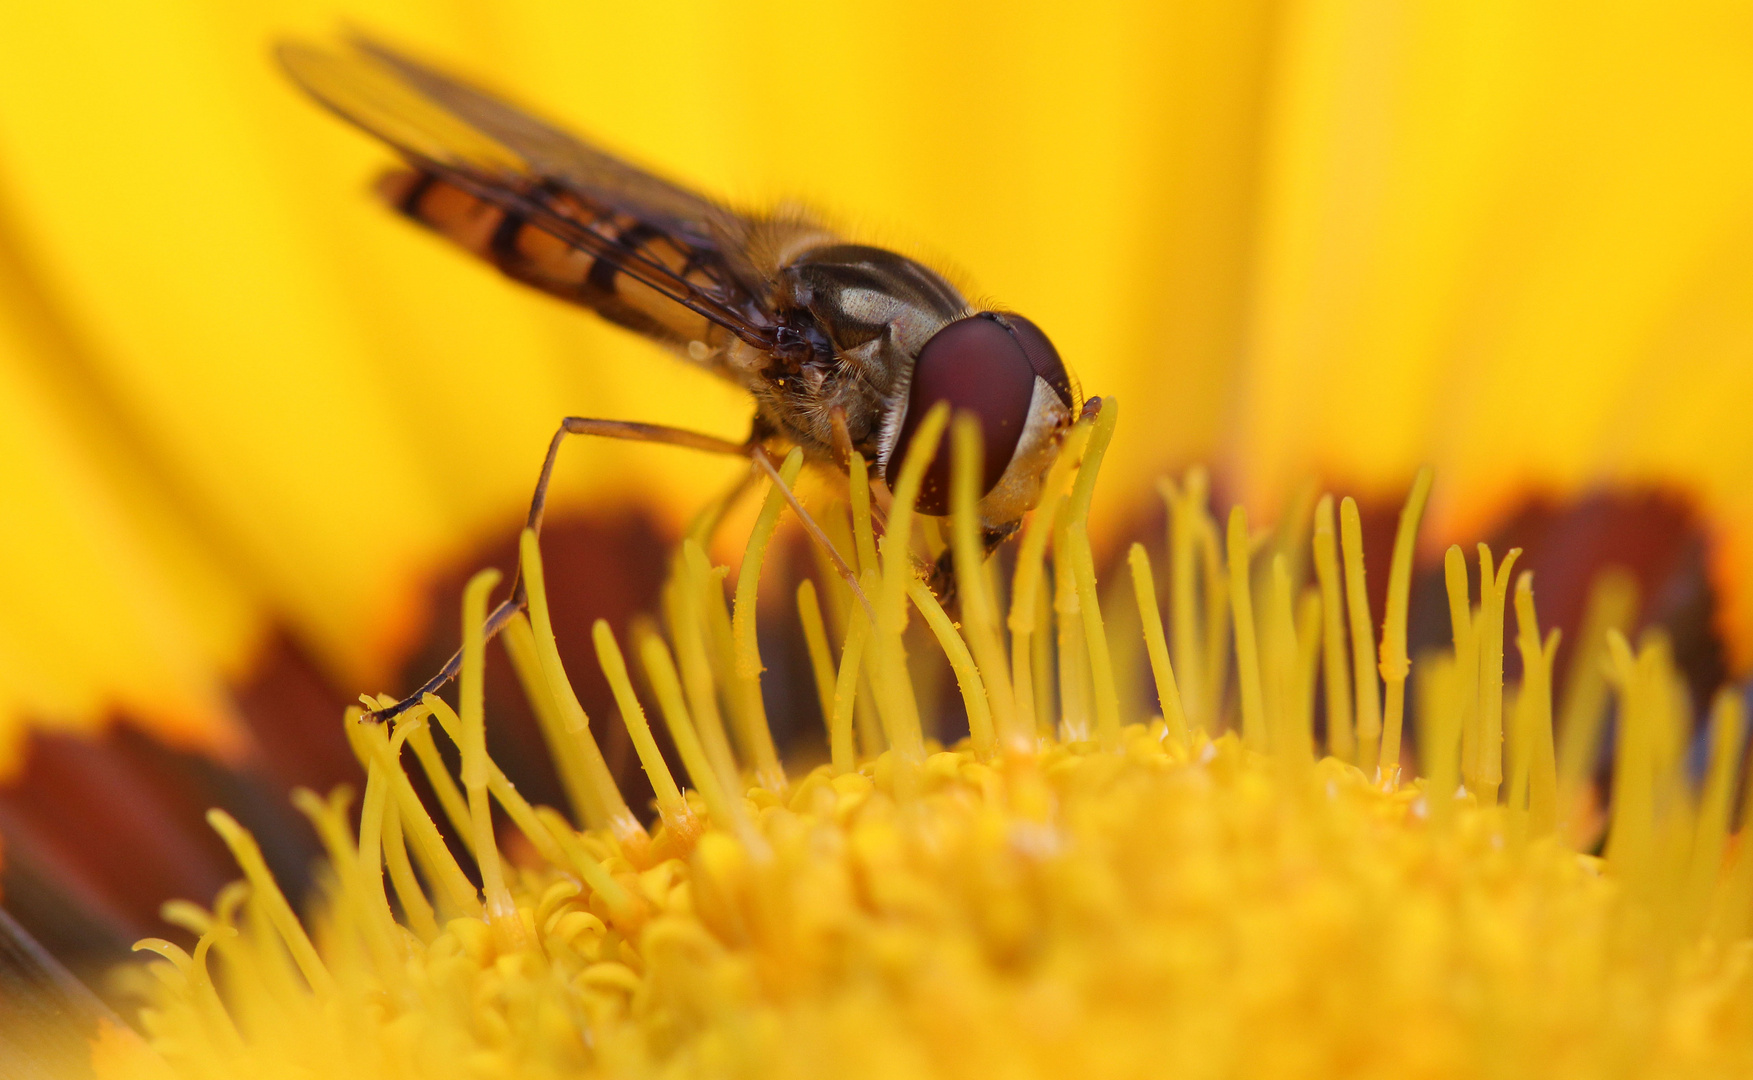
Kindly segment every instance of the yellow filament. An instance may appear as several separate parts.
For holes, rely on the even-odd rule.
[[[692,578],[699,589],[698,602],[704,617],[704,629],[711,642],[714,667],[725,687],[726,697],[740,750],[753,767],[756,783],[775,792],[786,791],[787,782],[772,739],[758,678],[742,677],[732,617],[726,605],[722,583],[727,568],[712,566],[699,543],[684,544],[684,557],[690,562]]]
[[[541,666],[551,696],[578,751],[587,794],[583,800],[587,810],[594,806],[601,821],[586,820],[594,828],[605,828],[616,836],[620,843],[641,850],[649,841],[644,829],[628,808],[589,727],[589,721],[566,675],[554,637],[545,591],[545,577],[537,539],[533,530],[525,529],[520,538],[520,565],[528,598],[529,619]]]
[[[573,732],[568,730],[561,706],[549,688],[535,636],[526,614],[515,614],[501,632],[500,639],[535,715],[546,746],[575,817],[597,827],[606,826],[607,813],[596,804],[583,754]],[[430,732],[411,735],[410,743],[430,777],[433,770],[421,742],[431,747]],[[445,773],[444,781],[460,808],[461,796]],[[451,812],[450,797],[441,789],[439,794],[448,816]]]
[[[250,885],[253,899],[260,905],[313,992],[320,996],[332,996],[336,989],[334,980],[302,925],[273,878],[253,836],[223,810],[213,809],[206,814],[208,823],[222,838]]]
[[[456,862],[397,760],[393,744],[381,725],[361,722],[359,709],[349,709],[346,728],[362,758],[379,764],[389,785],[403,823],[404,836],[408,840],[426,878],[432,884],[440,908],[448,917],[475,916],[481,912],[476,890]]]
[[[1290,717],[1293,725],[1293,736],[1301,746],[1306,746],[1312,762],[1314,751],[1314,710],[1315,688],[1322,648],[1322,606],[1318,588],[1311,585],[1304,588],[1296,606],[1293,710]]]
[[[861,606],[850,612],[850,622],[835,682],[830,724],[830,760],[834,775],[845,775],[856,768],[856,756],[853,740],[854,710],[862,683],[860,677],[862,658],[872,625]],[[861,585],[869,595],[881,584],[876,569],[866,570]]]
[[[859,559],[861,587],[867,596],[875,595],[880,588],[881,573],[870,507],[870,487],[865,461],[856,451],[851,454],[849,479],[852,509],[850,525]],[[866,666],[856,662],[852,667],[854,674],[850,703],[860,743],[867,756],[874,757],[881,753],[883,744],[875,697]],[[861,651],[872,627],[867,618],[860,644]],[[855,619],[849,613],[844,631],[849,635]],[[852,758],[846,758],[846,767],[850,770]],[[842,670],[847,666],[843,655]],[[839,680],[837,676],[836,687],[839,693]]]
[[[1613,799],[1610,832],[1606,852],[1610,865],[1626,879],[1638,879],[1653,836],[1653,826],[1649,819],[1653,809],[1652,777],[1648,774],[1653,761],[1654,706],[1650,700],[1651,649],[1646,648],[1641,656],[1634,656],[1625,637],[1616,630],[1608,632],[1607,641],[1612,682],[1619,695],[1618,743],[1613,762]]]
[[[938,519],[933,517],[921,517],[918,521],[919,531],[924,547],[925,562],[935,563],[949,546],[943,536],[942,527]]]
[[[366,789],[361,804],[358,845],[352,843],[350,830],[344,818],[351,791],[343,787],[332,793],[328,803],[307,789],[299,788],[292,793],[292,801],[312,823],[329,855],[343,889],[361,897],[373,923],[379,923],[378,912],[391,919],[382,876],[381,822],[387,799],[387,786],[379,768],[368,760]],[[375,925],[370,934],[376,936]]]
[[[956,417],[952,431],[951,522],[957,589],[961,607],[962,629],[977,664],[998,739],[1011,746],[1023,735],[1019,725],[1015,692],[1010,680],[1004,647],[998,632],[998,618],[985,565],[986,551],[977,511],[983,464],[983,443],[978,419],[968,413]]]
[[[447,768],[432,737],[431,730],[421,723],[409,723],[406,744],[412,749],[450,824],[460,841],[472,851],[472,838],[469,834],[467,805],[461,790]],[[385,694],[380,697],[380,706],[395,704]],[[402,715],[420,713],[423,707],[417,706]],[[404,725],[398,719],[397,730],[399,734]]]
[[[1462,676],[1453,689],[1456,717],[1461,740],[1461,779],[1470,790],[1478,791],[1480,730],[1478,720],[1478,649],[1476,623],[1470,598],[1468,574],[1464,554],[1458,545],[1451,545],[1445,553],[1445,583],[1448,597],[1454,656],[1454,671]]]
[[[1305,481],[1294,488],[1272,531],[1271,547],[1274,555],[1283,555],[1286,560],[1286,568],[1292,594],[1298,594],[1306,581],[1313,515],[1318,488],[1312,481]]]
[[[1552,713],[1552,676],[1554,659],[1559,643],[1559,630],[1553,629],[1542,640],[1535,612],[1531,571],[1524,571],[1518,580],[1515,601],[1518,635],[1517,643],[1523,663],[1523,681],[1518,700],[1524,732],[1518,741],[1522,747],[1527,775],[1528,834],[1535,839],[1553,835],[1558,823],[1558,787]]]
[[[484,690],[485,641],[484,632],[488,596],[501,577],[496,569],[486,569],[473,576],[463,589],[463,621],[462,657],[458,683],[460,730],[461,778],[468,802],[474,842],[472,846],[481,875],[484,912],[497,937],[506,947],[518,947],[524,937],[524,928],[507,884],[492,828],[488,788],[489,768],[485,745]]]
[[[1202,684],[1206,688],[1207,726],[1214,734],[1223,719],[1224,697],[1228,681],[1231,650],[1231,604],[1223,536],[1203,502],[1196,509],[1205,603],[1203,651],[1206,663]]]
[[[385,862],[400,906],[411,928],[421,941],[429,943],[439,935],[439,929],[433,909],[413,869],[402,830],[400,811],[394,800],[386,801],[381,832]]]
[[[1343,588],[1340,575],[1332,496],[1324,494],[1315,508],[1313,534],[1314,561],[1321,599],[1323,683],[1325,694],[1328,752],[1340,760],[1355,764],[1358,760],[1343,604]]]
[[[1073,742],[1088,741],[1092,735],[1092,694],[1087,638],[1083,631],[1081,604],[1071,557],[1070,518],[1070,498],[1063,496],[1055,513],[1053,574],[1054,594],[1053,610],[1058,674],[1060,738]]]
[[[1128,560],[1132,574],[1135,595],[1158,699],[1170,737],[1183,742],[1189,740],[1188,722],[1182,698],[1170,660],[1150,562],[1142,544],[1134,542],[1129,551]]]
[[[835,677],[835,666],[821,609],[813,581],[806,578],[798,584],[796,596],[798,613],[804,636],[825,728],[831,726]]]
[[[879,568],[874,530],[872,523],[869,480],[867,466],[861,454],[854,449],[849,460],[849,498],[851,505],[855,546],[862,583],[862,574]]]
[[[1207,730],[1215,726],[1206,706],[1206,690],[1203,680],[1204,663],[1201,636],[1196,574],[1201,538],[1199,516],[1203,511],[1206,495],[1206,476],[1202,469],[1190,469],[1179,487],[1166,477],[1157,485],[1168,510],[1168,544],[1171,635],[1174,667],[1179,674],[1179,684],[1185,709],[1192,722]]]
[[[637,645],[643,664],[674,744],[695,788],[700,794],[714,823],[743,835],[749,833],[747,821],[721,783],[696,733],[687,709],[678,673],[668,649],[660,636],[650,631],[638,635]]]
[[[925,472],[936,453],[949,417],[948,405],[940,402],[929,411],[914,431],[898,477],[888,522],[881,544],[883,576],[876,611],[876,627],[870,643],[875,674],[873,685],[888,744],[902,761],[916,763],[924,761],[925,751],[917,705],[907,673],[901,635],[905,625],[906,587],[916,576],[909,542],[916,503]]]
[[[1558,742],[1559,811],[1562,831],[1569,842],[1580,845],[1587,841],[1584,802],[1599,755],[1609,696],[1607,643],[1609,632],[1628,633],[1638,608],[1638,590],[1634,577],[1620,568],[1609,568],[1593,581],[1577,641],[1570,658],[1559,704],[1557,728]]]
[[[1722,690],[1715,697],[1710,718],[1710,757],[1691,846],[1691,863],[1686,892],[1688,930],[1698,927],[1704,920],[1723,866],[1724,848],[1745,735],[1744,707],[1740,696],[1732,690]]]
[[[1740,808],[1736,830],[1738,839],[1727,871],[1722,875],[1710,915],[1709,931],[1718,941],[1735,941],[1745,937],[1753,926],[1753,843],[1748,842],[1753,836],[1753,766],[1745,770],[1740,797]],[[1745,742],[1747,718],[1737,696],[1735,707]],[[1720,696],[1717,703],[1719,708],[1725,707]],[[1724,693],[1734,697],[1734,690],[1728,689]]]
[[[1103,400],[1073,488],[1065,530],[1066,547],[1060,555],[1069,564],[1076,592],[1089,666],[1097,739],[1108,749],[1120,748],[1121,726],[1118,696],[1109,645],[1100,610],[1093,556],[1086,527],[1102,459],[1117,424],[1118,404],[1111,396]]]
[[[527,837],[543,858],[558,862],[560,853],[536,818],[532,807],[489,756],[486,760],[488,793],[499,803],[518,830]],[[459,746],[462,730],[461,720],[449,705],[434,695],[427,694],[422,702],[450,739]]]
[[[1347,497],[1342,500],[1340,510],[1341,539],[1352,663],[1358,764],[1367,770],[1377,760],[1382,728],[1380,694],[1375,660],[1377,651],[1367,593],[1363,555],[1360,516],[1354,499]]]
[[[1250,578],[1250,538],[1245,510],[1239,505],[1232,508],[1227,532],[1228,568],[1228,591],[1234,627],[1241,705],[1243,741],[1249,748],[1263,753],[1269,745],[1259,650],[1256,636]]]
[[[1480,727],[1481,732],[1479,797],[1482,805],[1495,805],[1503,778],[1503,631],[1506,601],[1511,570],[1521,551],[1512,548],[1494,573],[1490,550],[1482,543],[1478,547],[1481,563],[1481,615],[1478,623]]]
[[[767,548],[775,532],[780,514],[787,504],[781,485],[792,487],[801,469],[803,458],[801,449],[793,449],[779,469],[780,482],[771,484],[750,534],[737,577],[732,618],[738,676],[745,680],[757,680],[762,670],[756,637],[756,615],[758,586]]]
[[[608,682],[645,773],[654,791],[659,815],[671,833],[688,840],[699,831],[699,825],[681,793],[655,742],[642,707],[638,701],[629,678],[623,655],[606,620],[598,619],[593,625],[593,639],[600,666]]]
[[[336,873],[342,894],[363,917],[358,929],[375,964],[391,968],[402,958],[398,933],[383,883],[379,826],[385,799],[382,778],[368,776],[366,804],[361,808],[359,844],[355,847],[347,818],[352,791],[344,786],[336,789],[326,801],[304,787],[292,791],[292,802],[312,824]]]
[[[1262,687],[1267,716],[1270,748],[1288,766],[1308,765],[1313,761],[1311,734],[1299,696],[1300,689],[1299,652],[1289,559],[1281,551],[1272,556],[1266,610],[1264,661],[1271,678],[1264,678]]]
[[[1049,612],[1041,600],[1047,542],[1054,534],[1059,503],[1081,458],[1093,425],[1087,420],[1079,420],[1068,433],[1044,481],[1040,501],[1025,526],[1016,557],[1007,622],[1011,635],[1011,664],[1013,696],[1018,712],[1017,741],[1011,748],[1021,750],[1033,747],[1039,726],[1047,722],[1052,712],[1036,699],[1048,686],[1048,680],[1036,677],[1035,670],[1045,670],[1045,664],[1039,662],[1035,653],[1048,645],[1046,634],[1038,631]]]
[[[922,614],[949,663],[958,685],[969,719],[971,744],[977,757],[983,760],[991,760],[996,745],[992,717],[985,688],[972,653],[935,596],[922,581],[915,579],[908,584],[908,595]]]
[[[1406,640],[1413,557],[1418,529],[1430,491],[1432,476],[1430,467],[1420,468],[1400,518],[1390,570],[1387,604],[1380,655],[1380,668],[1386,688],[1378,772],[1382,781],[1390,786],[1398,784],[1400,748],[1405,702],[1405,684],[1410,671]]]
[[[740,776],[718,705],[716,681],[713,674],[702,617],[708,586],[698,579],[697,568],[707,562],[699,542],[691,538],[684,541],[682,554],[675,562],[675,576],[668,590],[670,627],[676,648],[676,657],[690,713],[703,748],[721,782],[728,790],[741,791]]]

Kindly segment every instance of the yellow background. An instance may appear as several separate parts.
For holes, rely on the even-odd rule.
[[[1424,460],[1438,467],[1433,536],[1476,527],[1523,492],[1659,479],[1692,494],[1718,525],[1717,574],[1735,579],[1753,543],[1753,10],[1745,4],[1267,2],[954,4],[245,3],[117,1],[8,5],[0,30],[0,715],[82,726],[122,708],[189,739],[226,739],[224,692],[269,624],[283,623],[346,683],[371,686],[415,628],[424,576],[516,518],[554,421],[566,412],[658,421],[740,436],[749,410],[735,392],[582,315],[519,290],[383,211],[364,192],[388,155],[295,94],[267,58],[272,39],[359,25],[487,82],[662,172],[744,204],[804,198],[861,237],[922,254],[1046,327],[1089,391],[1119,395],[1125,417],[1097,510],[1112,521],[1160,469],[1205,457],[1261,512],[1304,476],[1387,496]],[[623,499],[658,490],[676,519],[735,468],[662,450],[589,446],[562,465],[564,499]],[[1745,643],[1753,609],[1738,590],[1726,617]]]

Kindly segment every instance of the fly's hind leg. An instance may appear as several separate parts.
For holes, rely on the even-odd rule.
[[[740,443],[668,426],[581,417],[564,418],[550,442],[531,502],[525,526],[539,535],[545,512],[548,492],[555,463],[561,446],[568,435],[591,435],[642,442],[658,443],[747,458],[759,448],[754,439]],[[436,674],[409,696],[388,707],[365,714],[367,720],[388,721],[419,702],[427,693],[435,693],[457,676],[462,657],[459,650]],[[490,640],[527,606],[527,591],[520,572],[514,573],[512,594],[489,614],[484,627],[485,639]]]

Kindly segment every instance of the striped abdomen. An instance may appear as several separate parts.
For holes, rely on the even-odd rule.
[[[561,298],[587,306],[609,320],[684,350],[693,342],[714,343],[716,328],[706,319],[621,270],[611,258],[590,253],[500,207],[431,174],[416,170],[400,170],[387,174],[378,184],[379,193],[401,212],[491,262],[508,275]],[[675,276],[700,289],[713,292],[717,286],[706,265],[713,253],[701,251],[632,216],[587,202],[568,192],[537,190],[526,195],[548,211],[581,225],[614,244],[619,257],[641,257],[666,267]]]

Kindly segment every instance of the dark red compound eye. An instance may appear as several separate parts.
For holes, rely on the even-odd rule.
[[[1036,375],[1048,382],[1070,408],[1073,395],[1065,369],[1051,343],[1032,322],[1007,313],[984,312],[950,323],[926,342],[917,359],[909,392],[908,409],[884,474],[891,487],[896,483],[913,433],[933,404],[947,401],[954,412],[968,411],[978,416],[983,437],[982,496],[994,487],[1009,464],[1028,419]],[[946,435],[924,479],[917,505],[922,513],[939,516],[950,512],[950,441]]]

